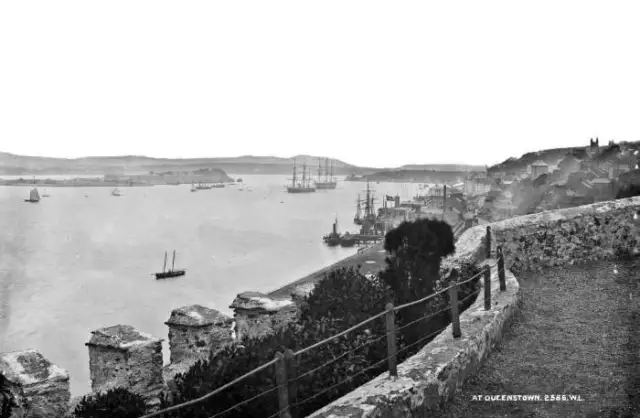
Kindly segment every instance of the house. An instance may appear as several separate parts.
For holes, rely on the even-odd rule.
[[[573,155],[574,154],[568,153],[558,164],[558,169],[565,173],[569,173],[576,172],[580,170],[580,160]]]
[[[593,190],[592,195],[600,199],[604,199],[613,198],[614,194],[614,183],[608,178],[596,178],[591,181],[592,187],[593,185]]]
[[[536,179],[538,177],[542,174],[546,174],[549,170],[549,166],[544,161],[540,160],[538,160],[531,165],[531,177],[532,179]]]

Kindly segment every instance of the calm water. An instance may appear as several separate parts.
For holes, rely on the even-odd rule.
[[[358,230],[352,223],[356,197],[366,186],[362,183],[340,183],[337,190],[298,195],[286,194],[283,187],[287,176],[241,176],[253,191],[238,191],[236,186],[190,193],[190,186],[158,186],[150,188],[121,188],[124,197],[112,197],[108,188],[48,188],[49,197],[36,204],[24,203],[29,187],[0,187],[0,352],[34,348],[71,374],[71,389],[74,396],[90,391],[88,350],[85,345],[93,329],[125,323],[167,340],[167,328],[164,324],[173,308],[193,304],[200,304],[231,314],[229,306],[238,292],[250,290],[268,292],[354,253],[357,249],[327,248],[322,243],[321,236],[329,231],[337,213],[341,230]],[[187,276],[157,282],[150,274],[161,269],[165,250],[177,250],[176,268],[187,268]],[[383,183],[373,185],[377,196],[399,192],[404,199],[415,194],[414,185]],[[164,341],[164,359],[168,363],[169,353]]]

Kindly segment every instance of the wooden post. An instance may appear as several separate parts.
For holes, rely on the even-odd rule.
[[[279,386],[278,391],[278,402],[279,418],[291,418],[289,407],[289,400],[286,364],[284,355],[280,352],[276,352],[275,358],[277,361],[275,365],[276,383]]]
[[[505,270],[503,250],[502,245],[501,245],[497,247],[498,265],[497,263],[498,269],[499,280],[500,286],[500,291],[506,291],[506,275]]]
[[[397,376],[397,355],[396,342],[395,319],[395,314],[394,307],[392,303],[388,303],[386,306],[386,320],[387,342],[388,356],[389,372],[391,376]]]
[[[491,228],[492,227],[488,226],[486,228],[486,258],[489,259],[491,258]]]
[[[447,187],[445,183],[443,186],[443,222],[444,220],[444,216],[446,212],[446,205],[447,199],[446,195],[447,191]]]
[[[286,365],[288,384],[289,405],[295,405],[297,401],[297,384],[295,380],[297,376],[297,362],[294,353],[291,349],[286,349],[284,353],[284,357]],[[290,413],[292,418],[297,418],[299,414],[298,413],[298,408],[294,407],[290,407]]]
[[[491,306],[491,285],[490,281],[491,275],[490,266],[486,266],[485,268],[484,275],[484,296],[485,302],[484,306],[485,310],[490,310]]]
[[[452,332],[453,338],[461,338],[461,333],[459,317],[458,292],[457,284],[458,278],[458,273],[456,269],[453,269],[451,273],[450,280],[450,285],[452,286],[450,290],[451,310]]]

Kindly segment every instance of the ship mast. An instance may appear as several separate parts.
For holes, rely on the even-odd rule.
[[[335,181],[333,179],[333,160],[331,160],[330,173],[329,181],[331,182]]]
[[[318,183],[322,182],[322,163],[321,158],[318,158]]]
[[[165,251],[164,263],[163,268],[163,274],[166,270],[167,256],[167,252]]]
[[[296,187],[297,173],[296,161],[294,158],[293,174],[292,183],[292,187]]]
[[[325,158],[325,182],[329,182],[329,177],[328,179],[329,173],[328,165],[329,163],[329,159],[327,158]]]
[[[307,182],[306,175],[307,177],[306,161],[303,165],[303,170],[302,183],[302,187],[305,188],[306,186],[306,180]]]
[[[171,271],[174,271],[175,265],[175,258],[176,252],[174,249],[173,254],[172,268]]]

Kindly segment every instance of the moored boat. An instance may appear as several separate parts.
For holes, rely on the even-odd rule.
[[[176,253],[174,249],[173,256],[173,260],[171,269],[167,270],[166,269],[167,257],[167,253],[165,250],[165,256],[164,260],[163,271],[155,274],[156,279],[161,279],[182,276],[184,276],[186,272],[186,269],[181,269],[175,270],[175,259]]]

